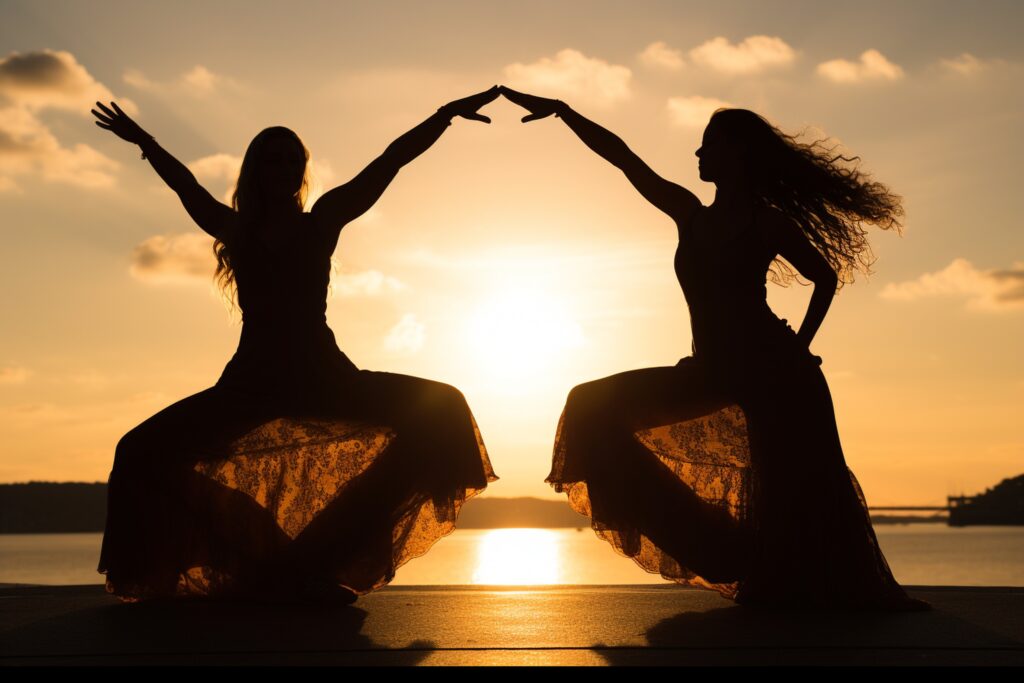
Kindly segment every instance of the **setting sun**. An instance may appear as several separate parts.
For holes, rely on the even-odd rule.
[[[545,378],[562,356],[585,343],[582,328],[571,316],[571,310],[549,290],[526,283],[511,283],[495,289],[483,298],[470,315],[467,324],[472,357],[482,373],[494,380],[503,380],[502,385],[521,393]]]
[[[497,529],[488,532],[479,544],[477,568],[473,577],[473,583],[480,585],[537,585],[558,583],[560,572],[558,545],[558,533],[549,530],[522,528]]]

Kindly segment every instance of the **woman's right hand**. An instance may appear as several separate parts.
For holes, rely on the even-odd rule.
[[[97,102],[97,107],[102,110],[102,113],[94,109],[90,111],[97,117],[96,125],[112,132],[125,141],[139,145],[154,138],[121,110],[115,102],[111,102],[112,110],[101,103]]]

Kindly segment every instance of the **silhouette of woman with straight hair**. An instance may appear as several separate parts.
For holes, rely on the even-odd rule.
[[[113,103],[93,110],[99,126],[138,146],[162,179],[176,192],[195,223],[214,238],[218,282],[243,313],[239,347],[215,386],[176,403],[140,424],[119,441],[109,482],[107,521],[99,565],[109,592],[127,601],[198,594],[350,601],[391,581],[398,566],[426,552],[435,541],[452,531],[462,502],[496,479],[472,414],[461,393],[449,385],[409,376],[360,370],[339,350],[325,316],[332,255],[343,227],[372,207],[402,167],[430,148],[457,116],[489,123],[477,110],[498,96],[498,87],[448,104],[394,142],[351,181],[326,193],[305,213],[310,154],[295,133],[284,127],[266,128],[255,137],[245,153],[231,208],[215,200],[186,168]]]
[[[620,169],[645,198],[675,221],[680,239],[673,264],[690,311],[694,353],[674,366],[625,372],[575,387],[569,394],[559,425],[548,483],[567,496],[574,510],[589,516],[598,535],[648,571],[680,583],[712,589],[742,604],[825,608],[926,609],[928,604],[908,597],[895,580],[878,545],[860,487],[844,461],[828,386],[809,346],[839,285],[872,260],[862,223],[899,230],[900,200],[822,142],[802,144],[748,110],[720,108],[711,118],[697,153],[701,179],[716,184],[715,201],[705,208],[693,193],[659,176],[616,136],[560,102],[502,88],[504,96],[530,111],[524,122],[556,114],[593,151]],[[815,284],[807,314],[796,333],[766,303],[766,278],[785,284],[796,275],[790,268]]]

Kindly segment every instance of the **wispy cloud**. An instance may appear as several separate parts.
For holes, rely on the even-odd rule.
[[[149,238],[137,246],[132,253],[130,272],[137,279],[152,284],[176,284],[211,281],[216,264],[212,249],[213,240],[209,236],[197,233],[185,233],[170,235],[157,235]]]
[[[346,297],[369,296],[377,296],[397,292],[405,289],[405,284],[393,276],[386,275],[376,270],[367,270],[362,272],[339,273],[332,277],[331,284],[331,289],[336,296]]]
[[[904,74],[903,69],[886,58],[882,53],[875,49],[869,49],[861,54],[859,60],[853,61],[842,59],[836,59],[824,62],[818,65],[817,70],[818,74],[827,79],[837,83],[851,83],[889,81],[900,80]]]
[[[95,101],[108,101],[115,98],[110,90],[91,76],[70,52],[47,50],[24,53],[15,52],[0,61],[0,97],[18,105],[34,111],[51,108],[70,110],[86,116]],[[131,100],[118,100],[124,110],[129,113],[138,112]]]
[[[197,97],[207,96],[226,87],[238,89],[241,85],[236,81],[226,76],[215,73],[203,65],[197,65],[170,81],[155,81],[151,79],[138,69],[128,69],[123,73],[122,78],[125,83],[143,91],[166,94],[185,94]]]
[[[940,60],[940,66],[949,72],[963,76],[973,76],[986,70],[998,62],[995,60],[983,60],[969,53],[965,52],[954,58]]]
[[[187,164],[188,168],[201,180],[208,179],[214,179],[228,181],[233,181],[237,178],[242,162],[242,157],[223,153],[217,153],[193,161]]]
[[[630,83],[632,74],[628,67],[611,64],[598,58],[589,57],[577,50],[567,48],[560,51],[553,57],[544,57],[530,64],[516,63],[505,66],[506,81],[511,87],[544,96],[582,99],[599,106],[609,106],[631,97]]]
[[[737,44],[733,44],[724,37],[716,37],[691,50],[689,54],[694,63],[711,68],[722,73],[731,74],[749,74],[758,73],[768,69],[786,66],[795,61],[797,52],[783,40],[776,36],[754,35]]]
[[[0,366],[0,385],[11,384],[20,384],[25,382],[31,374],[29,370],[23,367],[17,366]]]
[[[965,299],[968,307],[976,310],[995,311],[1014,309],[1024,309],[1024,262],[1017,262],[1010,269],[979,270],[967,259],[957,258],[944,269],[931,273],[926,273],[911,281],[888,284],[881,293],[882,298],[900,301],[911,301],[934,297],[956,297]]]
[[[212,181],[226,184],[222,196],[222,201],[226,204],[231,205],[232,196],[242,162],[241,157],[224,153],[216,153],[193,161],[186,164],[200,182],[207,182]]]
[[[672,48],[662,41],[657,41],[650,44],[640,53],[639,58],[642,63],[649,67],[677,71],[684,67],[685,61],[680,50]]]
[[[402,316],[399,322],[393,326],[384,339],[384,349],[390,352],[401,354],[413,354],[420,350],[424,344],[426,333],[425,325],[417,320],[414,314],[409,313]]]
[[[18,190],[17,176],[36,176],[48,181],[60,182],[91,188],[111,187],[119,164],[88,145],[79,143],[65,148],[39,116],[49,110],[73,111],[83,117],[91,117],[89,111],[96,100],[107,101],[115,98],[110,90],[93,78],[70,52],[43,50],[38,52],[13,53],[0,61],[0,191]],[[130,100],[120,99],[123,107],[130,114],[138,110]]]
[[[666,105],[673,124],[685,127],[704,127],[708,122],[712,114],[719,108],[732,107],[730,103],[719,99],[700,96],[681,96],[670,98]]]

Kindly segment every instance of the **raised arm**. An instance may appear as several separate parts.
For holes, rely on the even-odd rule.
[[[616,135],[578,113],[562,101],[538,97],[518,92],[502,86],[502,93],[510,100],[529,110],[531,114],[521,119],[524,123],[554,114],[563,121],[589,148],[622,171],[633,185],[649,202],[681,224],[689,221],[700,204],[698,198],[688,190],[658,175]]]
[[[825,317],[829,309],[838,285],[838,277],[829,263],[808,238],[794,221],[778,210],[770,209],[767,213],[767,220],[759,222],[763,225],[763,232],[767,241],[773,249],[796,269],[798,273],[812,282],[814,287],[808,309],[797,335],[804,344],[809,346]]]
[[[327,229],[340,231],[343,226],[363,214],[373,206],[393,180],[401,168],[416,158],[432,146],[448,127],[455,116],[490,123],[489,118],[476,112],[479,108],[492,101],[499,95],[499,88],[495,85],[490,90],[446,104],[424,121],[392,142],[385,151],[350,181],[326,193],[316,202],[311,211],[318,224]]]
[[[143,158],[147,159],[160,177],[178,196],[189,215],[201,229],[218,239],[223,239],[224,235],[236,222],[238,214],[229,207],[215,199],[206,189],[202,187],[189,169],[158,144],[154,138],[112,102],[110,108],[97,101],[97,107],[102,111],[92,110],[97,119],[96,125],[114,133],[119,137],[140,147]]]

